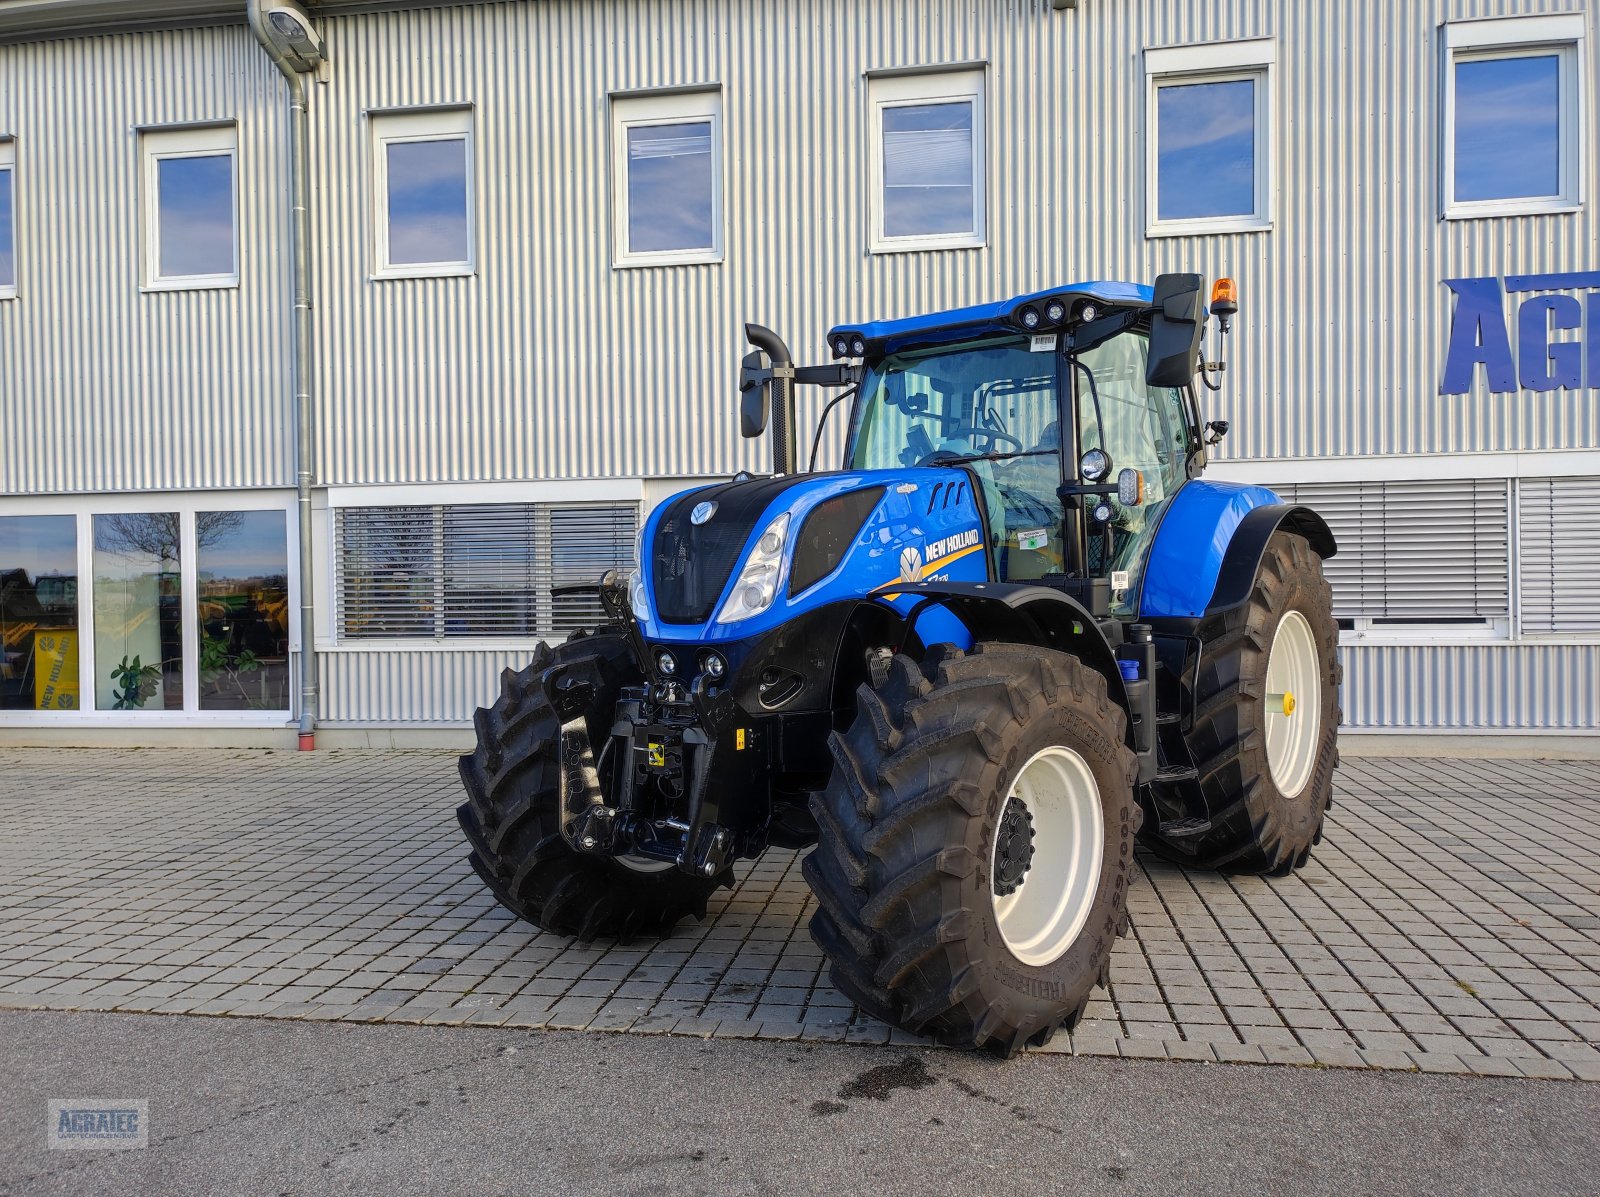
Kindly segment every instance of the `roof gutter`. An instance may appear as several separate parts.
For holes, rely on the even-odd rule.
[[[304,752],[314,749],[318,680],[313,611],[314,577],[312,492],[313,476],[312,335],[310,285],[309,176],[309,127],[306,89],[303,76],[278,47],[268,30],[264,0],[248,0],[248,23],[255,37],[288,83],[290,98],[291,252],[293,276],[293,314],[291,352],[294,393],[293,415],[296,440],[296,483],[299,530],[300,643],[298,747]]]

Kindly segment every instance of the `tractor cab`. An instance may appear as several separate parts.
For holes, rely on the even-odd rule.
[[[892,349],[867,362],[850,429],[845,468],[861,470],[937,466],[970,471],[980,492],[997,581],[1012,582],[1104,578],[1110,585],[1112,613],[1132,618],[1144,562],[1164,509],[1193,469],[1202,448],[1192,399],[1184,389],[1147,383],[1148,332],[1129,328],[1085,349],[1068,349],[1065,336],[1006,334],[941,346]],[[1124,475],[1129,484],[1086,505],[1074,487],[1100,487]],[[1074,517],[1085,514],[1083,543],[1073,544]]]
[[[1181,485],[1203,467],[1205,446],[1191,384],[1201,324],[1198,277],[1172,276],[1162,279],[1163,306],[1156,305],[1156,289],[1093,283],[990,305],[881,324],[835,328],[828,337],[835,354],[859,359],[862,368],[846,450],[847,470],[941,467],[968,471],[980,496],[996,581],[1043,583],[1092,596],[1123,620],[1136,617],[1142,575],[1159,522]],[[1213,299],[1231,316],[1232,285],[1224,279]],[[1170,345],[1180,345],[1176,368]]]

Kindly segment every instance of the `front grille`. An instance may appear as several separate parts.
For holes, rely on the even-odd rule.
[[[672,501],[658,523],[652,548],[653,607],[660,621],[671,624],[702,623],[709,619],[755,525],[775,497],[795,482],[795,478],[772,478],[729,483],[688,493]],[[690,524],[693,508],[706,501],[717,503],[715,515],[702,526]]]

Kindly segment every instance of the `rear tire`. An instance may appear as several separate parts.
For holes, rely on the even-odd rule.
[[[557,663],[587,663],[599,681],[592,708],[586,714],[592,744],[598,748],[609,734],[619,689],[636,676],[626,642],[620,634],[575,635],[553,651],[541,642],[527,668],[503,672],[501,694],[493,705],[476,711],[477,748],[459,759],[459,771],[469,797],[456,814],[471,847],[469,863],[507,909],[543,929],[587,942],[599,937],[628,938],[635,934],[664,935],[685,916],[705,917],[707,898],[724,879],[705,881],[674,868],[644,869],[613,858],[580,855],[570,848],[560,831],[557,781],[559,721],[540,684],[541,673]]]
[[[1178,845],[1152,839],[1151,847],[1164,857],[1193,867],[1284,876],[1303,864],[1320,838],[1338,763],[1337,730],[1342,718],[1336,693],[1342,677],[1336,653],[1338,631],[1321,559],[1302,535],[1279,530],[1271,538],[1261,560],[1250,602],[1231,623],[1204,634],[1194,727],[1188,739],[1210,818],[1210,831]],[[1317,695],[1296,694],[1293,713],[1283,714],[1284,679],[1299,675],[1302,687],[1314,680]],[[1296,718],[1316,721],[1314,727],[1289,723]],[[1304,656],[1304,665],[1294,669],[1295,657]]]
[[[810,799],[820,832],[818,848],[804,861],[803,871],[820,905],[810,930],[830,960],[833,983],[871,1015],[949,1046],[990,1049],[1005,1056],[1077,1022],[1095,984],[1107,982],[1112,944],[1127,927],[1126,898],[1140,813],[1133,797],[1136,759],[1125,743],[1125,715],[1108,697],[1104,678],[1071,655],[1019,645],[984,645],[967,654],[936,646],[921,667],[903,654],[894,658],[881,688],[860,687],[854,724],[829,740],[835,765],[828,786]],[[1011,805],[1030,790],[1017,782],[1041,761],[1086,779],[1077,792],[1097,802],[1098,865],[1086,888],[1066,880],[1073,870],[1070,829],[1058,859],[1049,855],[1047,824],[1038,818],[1038,836],[1019,884],[1059,885],[1062,907],[1083,903],[1059,924],[1025,920],[1020,930],[1005,911],[1013,895],[1002,892],[1018,866],[1008,862],[1017,819]]]

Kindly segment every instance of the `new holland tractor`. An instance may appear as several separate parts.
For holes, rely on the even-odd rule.
[[[830,365],[796,367],[779,336],[752,324],[741,377],[743,434],[771,432],[774,470],[682,492],[644,520],[635,569],[608,573],[599,586],[606,622],[504,673],[499,699],[476,714],[477,749],[460,760],[468,799],[458,811],[473,867],[506,908],[544,929],[584,939],[666,933],[769,845],[811,849],[802,869],[818,903],[811,927],[838,987],[870,1015],[944,1043],[1011,1053],[1077,1021],[1123,930],[1136,842],[1188,866],[1281,876],[1303,863],[1320,836],[1337,760],[1337,630],[1321,562],[1336,550],[1325,521],[1263,488],[1202,479],[1208,449],[1228,427],[1202,418],[1197,396],[1223,368],[1201,354],[1209,320],[1225,331],[1237,307],[1232,281],[1220,280],[1207,305],[1199,275],[1169,274],[1149,286],[1091,281],[961,310],[833,328]],[[838,387],[852,401],[843,469],[801,470],[796,453],[795,387]]]

